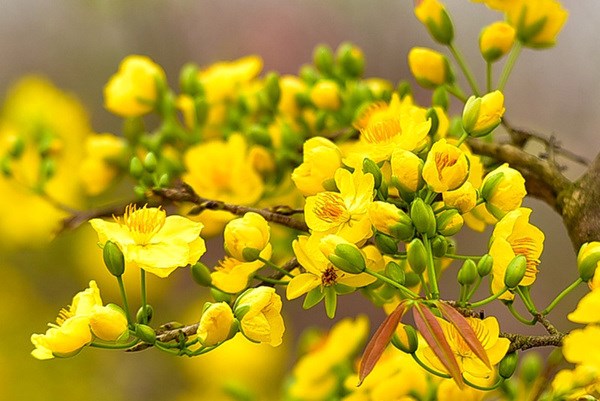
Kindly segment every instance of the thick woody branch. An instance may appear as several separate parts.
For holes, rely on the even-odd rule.
[[[531,336],[508,333],[501,333],[500,337],[506,338],[511,341],[511,345],[509,346],[508,353],[519,350],[523,351],[532,348],[548,346],[560,347],[565,334],[559,333],[553,335],[537,336]]]

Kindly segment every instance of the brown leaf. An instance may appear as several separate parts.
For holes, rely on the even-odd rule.
[[[361,359],[359,370],[359,382],[357,386],[360,386],[366,377],[373,369],[389,343],[402,317],[406,311],[406,301],[401,301],[391,314],[389,314],[379,327],[367,345]]]
[[[444,335],[442,328],[435,315],[424,304],[417,303],[413,311],[413,315],[417,328],[427,343],[459,387],[464,388],[461,371],[455,356]]]
[[[449,321],[457,330],[460,335],[465,341],[468,346],[473,352],[488,368],[492,368],[487,354],[483,346],[477,337],[475,332],[464,316],[451,306],[443,302],[438,302],[436,305],[441,312],[445,319]]]

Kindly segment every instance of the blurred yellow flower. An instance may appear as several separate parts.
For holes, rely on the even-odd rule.
[[[310,91],[310,99],[317,108],[334,111],[338,109],[341,106],[340,91],[338,84],[331,80],[323,80],[316,83]]]
[[[414,47],[409,51],[408,60],[410,70],[418,83],[425,88],[434,88],[453,81],[453,75],[446,57],[440,53],[431,49],[419,47]]]
[[[122,218],[115,218],[115,222],[110,222],[100,219],[93,219],[89,222],[98,234],[99,242],[103,244],[107,241],[111,241],[118,245],[124,255],[127,267],[137,267],[163,278],[172,273],[176,268],[197,262],[200,257],[206,250],[204,241],[200,236],[203,225],[181,216],[166,216],[166,212],[160,208],[148,208],[144,206],[141,210],[130,204]]]
[[[579,302],[575,310],[567,315],[567,317],[570,321],[583,324],[600,323],[600,290],[593,290],[582,298]]]
[[[495,62],[508,52],[514,44],[516,32],[514,28],[508,23],[501,21],[495,22],[483,28],[480,35],[479,44],[480,51],[484,59],[488,62]]]
[[[202,313],[197,331],[198,338],[201,344],[206,347],[214,346],[232,337],[234,333],[234,316],[231,308],[225,301],[208,305]]]
[[[210,104],[228,99],[235,95],[242,87],[246,85],[257,76],[261,72],[263,64],[262,60],[259,56],[251,55],[232,61],[224,61],[211,64],[208,68],[199,71],[198,76],[200,82],[205,92],[206,98]]]
[[[540,229],[529,223],[529,216],[533,210],[526,208],[520,208],[506,214],[496,225],[491,237],[490,242],[489,254],[493,257],[493,266],[492,273],[493,277],[491,287],[492,293],[496,293],[504,288],[504,278],[507,266],[511,262],[513,258],[519,255],[525,256],[527,261],[527,268],[525,276],[522,280],[519,285],[524,286],[529,286],[535,281],[538,271],[539,259],[543,250],[544,234]],[[511,292],[506,292],[498,298],[512,300],[514,296]]]
[[[422,172],[423,178],[433,191],[440,193],[457,189],[467,180],[469,173],[469,162],[467,157],[464,152],[444,139],[441,139],[434,143],[427,156]]]
[[[240,321],[240,328],[243,334],[251,341],[270,344],[272,346],[277,346],[281,344],[283,334],[285,330],[283,318],[280,313],[282,305],[281,299],[279,295],[275,293],[275,288],[262,286],[255,288],[249,289],[238,298],[234,307],[234,312]]]
[[[299,113],[300,109],[296,97],[299,94],[304,93],[307,89],[306,84],[299,77],[291,75],[284,75],[279,79],[280,91],[280,97],[278,107],[280,112],[291,117],[296,117]]]
[[[146,56],[135,55],[131,55],[123,59],[116,74],[111,77],[104,89],[105,107],[110,111],[124,117],[131,117],[140,116],[149,112],[154,108],[158,94],[157,86],[159,82],[166,80],[165,74],[162,68]]]
[[[291,177],[296,186],[305,196],[314,195],[325,190],[323,183],[328,180],[332,180],[336,171],[341,165],[341,152],[336,144],[325,138],[321,137],[315,137],[307,140],[303,146],[303,163],[293,170]]]
[[[85,150],[85,157],[79,170],[79,176],[85,190],[88,194],[93,196],[101,193],[112,183],[118,172],[118,167],[119,157],[124,155],[127,146],[124,138],[118,137],[109,133],[103,133],[90,136],[86,139]]]
[[[258,260],[251,262],[243,262],[231,257],[226,257],[219,262],[219,265],[215,267],[215,271],[211,273],[212,283],[213,285],[222,291],[233,294],[238,293],[245,289],[246,289],[251,276],[259,269],[264,266],[264,263]],[[265,254],[265,259],[271,258],[270,252],[267,257]]]
[[[515,27],[517,34],[517,38],[526,46],[534,48],[544,48],[553,46],[556,42],[557,37],[568,17],[568,13],[557,0],[538,0],[534,1],[526,0],[512,0],[510,5],[504,10],[506,14],[508,22]]]
[[[600,326],[594,325],[588,325],[582,329],[577,329],[572,331],[564,337],[562,351],[566,360],[577,365],[589,365],[600,370]]]

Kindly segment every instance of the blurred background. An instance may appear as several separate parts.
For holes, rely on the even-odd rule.
[[[412,1],[388,0],[257,0],[253,1],[131,0],[0,0],[0,93],[4,94],[13,83],[26,74],[41,74],[80,99],[88,113],[93,131],[119,133],[121,120],[103,109],[102,88],[124,57],[130,54],[147,55],[164,67],[171,85],[175,88],[180,67],[189,61],[202,65],[256,53],[264,58],[264,70],[295,74],[302,64],[310,62],[314,46],[323,42],[334,48],[343,41],[351,41],[363,49],[367,62],[366,77],[375,76],[397,81],[410,78],[405,56],[413,45],[437,48],[413,14]],[[221,354],[191,359],[176,358],[150,351],[129,355],[86,348],[77,358],[40,362],[31,357],[30,334],[43,332],[61,308],[69,304],[73,295],[86,287],[90,279],[97,279],[105,302],[118,301],[117,286],[103,267],[95,236],[87,226],[56,238],[46,247],[0,245],[0,266],[4,283],[0,297],[0,400],[210,400],[226,399],[213,393],[221,381],[239,374],[262,393],[262,399],[275,399],[282,376],[281,366],[291,366],[295,354],[292,341],[277,349],[239,344],[225,345]],[[592,160],[599,149],[597,128],[600,124],[600,41],[600,3],[596,0],[563,1],[571,14],[555,48],[543,51],[524,50],[506,89],[506,116],[513,125],[555,136],[564,147]],[[558,216],[544,203],[527,199],[526,205],[535,209],[531,220],[547,234],[540,274],[532,292],[537,305],[542,307],[576,277],[574,252]],[[181,269],[167,281],[149,278],[149,296],[157,311],[156,321],[197,321],[205,293],[190,282],[189,272]],[[485,7],[462,0],[445,1],[456,25],[457,42],[482,83],[485,68],[476,45],[480,27],[501,17]],[[301,301],[284,303],[289,341],[308,325],[331,326],[320,306],[308,312],[301,311]],[[489,229],[484,236],[465,231],[458,239],[458,252],[469,254],[486,252]],[[564,317],[586,290],[582,287],[568,298],[549,316],[562,331],[573,327]],[[338,316],[351,316],[362,310],[373,315],[375,326],[383,316],[356,296],[341,304]],[[490,307],[487,312],[497,314],[505,331],[522,328],[500,307]],[[584,170],[568,162],[567,176],[575,178]],[[417,101],[429,103],[429,92],[416,88]],[[131,292],[135,293],[137,276],[126,278]],[[447,298],[454,294],[455,280],[448,280]],[[18,209],[25,206],[14,204],[3,207]]]

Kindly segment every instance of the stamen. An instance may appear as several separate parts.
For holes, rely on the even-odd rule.
[[[157,208],[147,208],[145,204],[142,209],[137,209],[136,205],[130,204],[126,209],[122,218],[114,218],[118,223],[127,227],[133,238],[136,243],[142,245],[149,243],[152,238],[164,225],[166,218],[166,212],[159,207]]]
[[[394,118],[389,118],[377,122],[369,126],[361,132],[361,137],[365,142],[375,144],[390,142],[393,138],[401,133],[400,119]]]
[[[326,268],[326,269],[322,274],[321,279],[322,285],[326,286],[330,286],[336,284],[338,276],[336,271],[334,267],[330,266]]]
[[[316,195],[317,196],[313,211],[319,219],[329,223],[340,222],[344,222],[349,220],[350,216],[344,203],[343,199],[340,194],[333,192],[323,192]]]

